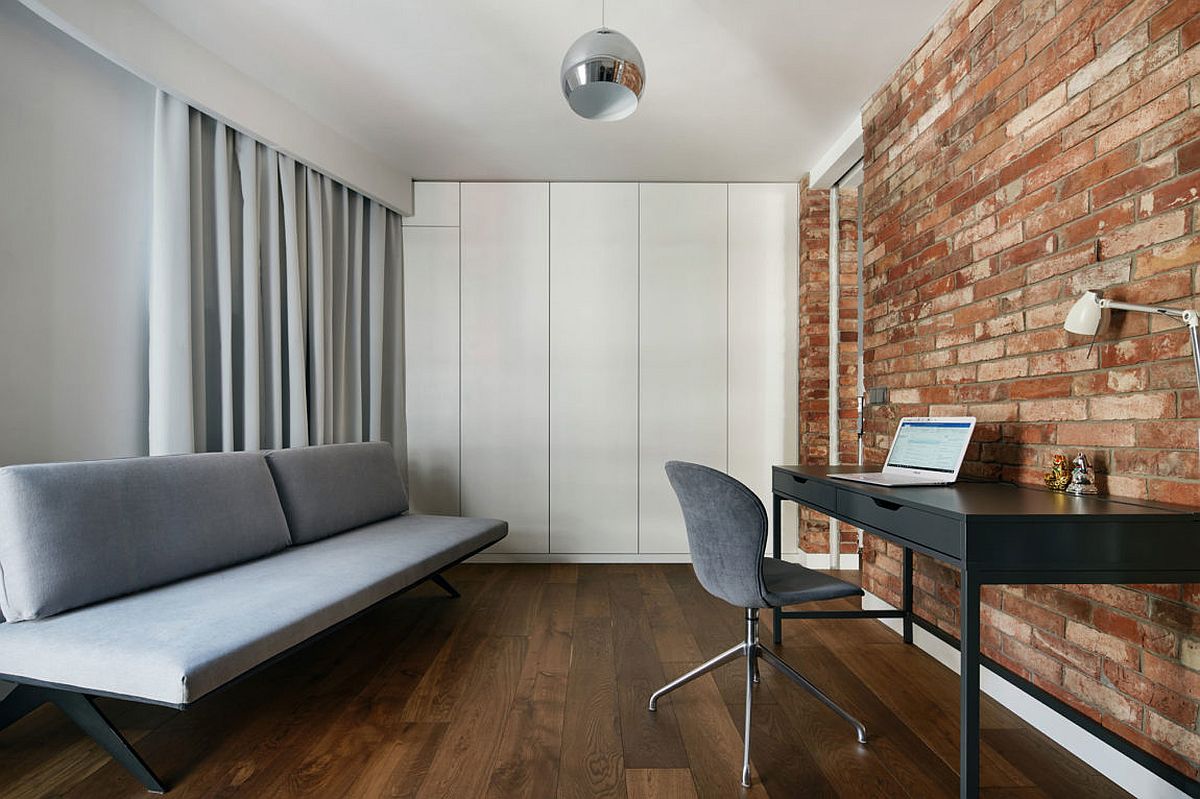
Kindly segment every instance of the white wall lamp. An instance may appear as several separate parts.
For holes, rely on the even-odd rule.
[[[1153,314],[1179,320],[1188,326],[1194,365],[1196,371],[1198,392],[1200,389],[1200,317],[1195,310],[1135,304],[1105,298],[1099,291],[1088,290],[1077,300],[1068,313],[1064,322],[1064,327],[1069,333],[1091,336],[1093,345],[1099,332],[1107,324],[1108,310],[1120,310]]]

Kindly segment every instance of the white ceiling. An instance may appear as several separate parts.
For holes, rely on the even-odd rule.
[[[558,81],[561,58],[575,37],[600,24],[599,0],[142,0],[143,5],[226,61],[417,179],[696,180],[795,180],[804,174],[856,117],[863,103],[920,41],[948,4],[944,0],[607,0],[607,23],[630,37],[643,53],[648,77],[641,107],[630,119],[610,124],[576,119],[561,96]]]

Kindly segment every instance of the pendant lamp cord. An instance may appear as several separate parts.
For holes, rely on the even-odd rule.
[[[606,0],[601,0],[602,6],[602,23],[601,27],[603,30],[606,26]]]

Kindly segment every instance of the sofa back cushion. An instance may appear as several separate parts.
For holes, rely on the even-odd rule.
[[[408,508],[406,492],[395,462],[392,447],[386,441],[313,446],[271,451],[267,457],[294,544],[308,543],[373,522],[404,513]]]
[[[286,524],[264,456],[260,453],[223,453],[135,458],[88,462],[11,466],[0,469],[0,608],[8,622],[35,619],[246,561],[286,548],[290,542]]]

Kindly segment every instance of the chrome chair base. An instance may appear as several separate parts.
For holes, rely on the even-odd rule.
[[[770,650],[760,644],[758,633],[758,609],[748,608],[746,612],[746,640],[740,643],[680,677],[653,693],[649,701],[649,711],[656,711],[659,698],[703,675],[739,657],[747,657],[746,676],[746,692],[744,734],[744,749],[741,784],[746,787],[750,787],[750,739],[753,685],[759,682],[758,662],[760,658],[810,693],[855,728],[858,743],[866,743],[866,730],[864,725],[839,706],[828,696]]]

